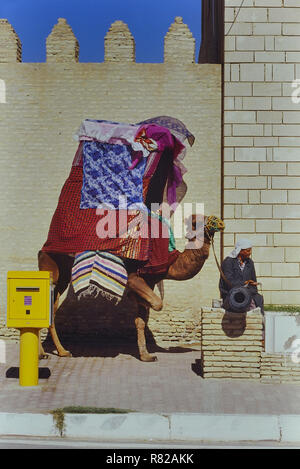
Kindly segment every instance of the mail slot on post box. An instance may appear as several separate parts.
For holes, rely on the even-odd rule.
[[[10,271],[7,275],[7,294],[8,298],[7,305],[7,327],[11,327],[19,329],[24,328],[47,328],[51,325],[53,308],[53,294],[52,273],[47,271]]]

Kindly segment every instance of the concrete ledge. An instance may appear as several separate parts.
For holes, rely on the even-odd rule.
[[[278,423],[278,417],[270,415],[239,415],[225,414],[221,415],[197,414],[190,414],[187,416],[182,416],[179,414],[174,414],[170,416],[171,440],[191,440],[220,441],[263,441],[267,440],[274,441],[280,441],[280,429]]]
[[[37,414],[25,413],[21,414],[5,413],[0,413],[0,435],[32,436],[47,437],[61,437],[109,440],[158,441],[194,441],[220,442],[267,441],[291,443],[300,442],[300,415],[273,415],[221,414],[217,415],[211,414],[188,414],[184,413],[160,415],[156,414],[133,413],[125,414],[65,414],[63,426],[59,428],[51,414]]]
[[[109,439],[149,440],[153,439],[164,440],[169,440],[170,436],[169,425],[169,417],[156,414],[148,414],[130,413],[128,414],[66,414],[65,419],[66,430],[65,435],[69,437],[87,437],[104,439],[111,440]]]
[[[53,418],[52,414],[42,414],[20,413],[0,413],[0,435],[13,435],[36,436],[53,436],[60,435],[56,428]]]
[[[279,417],[281,433],[281,441],[284,442],[300,442],[300,415],[283,415]]]

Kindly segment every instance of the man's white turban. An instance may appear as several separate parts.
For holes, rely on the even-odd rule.
[[[252,248],[252,244],[250,240],[246,239],[242,239],[238,240],[233,251],[229,254],[229,257],[234,258],[236,258],[240,252],[241,250],[246,249]]]

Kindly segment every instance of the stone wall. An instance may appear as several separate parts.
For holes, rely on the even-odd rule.
[[[280,383],[291,382],[300,383],[300,363],[295,363],[292,359],[291,354],[269,353],[263,352],[261,356],[261,380],[266,383]]]
[[[187,25],[178,16],[165,37],[164,64],[135,63],[135,42],[127,26],[121,21],[114,21],[104,40],[105,58],[104,63],[78,63],[79,44],[65,19],[59,19],[46,41],[47,63],[21,63],[21,45],[16,33],[6,20],[0,20],[0,78],[5,94],[0,101],[1,112],[0,129],[1,186],[0,201],[1,214],[0,273],[0,320],[4,323],[6,304],[6,273],[10,270],[37,270],[37,253],[46,240],[50,222],[63,184],[68,175],[77,145],[73,136],[83,119],[92,118],[134,123],[157,115],[170,115],[181,119],[196,137],[194,147],[188,147],[184,163],[188,171],[184,179],[189,187],[184,202],[204,203],[206,212],[220,216],[221,210],[221,65],[195,63],[195,41]],[[181,321],[184,313],[189,324],[193,324],[202,304],[211,304],[211,299],[218,296],[218,271],[212,254],[200,274],[185,283],[165,281],[165,306],[161,315],[150,315],[150,324],[155,324],[156,335],[174,337],[174,326],[178,336],[184,337],[188,327]],[[74,331],[80,330],[80,323],[72,321],[77,307],[73,305],[67,320],[61,311],[62,321],[68,320]],[[107,329],[110,318],[96,317],[98,330]],[[177,239],[177,249],[183,249],[186,240]],[[217,233],[215,240],[218,256],[221,238]],[[82,328],[95,327],[93,323],[87,325],[82,317]],[[120,328],[129,327],[127,322],[121,322]],[[110,328],[112,334],[119,331]],[[188,339],[194,334],[188,332]]]
[[[253,256],[263,288],[266,304],[300,304],[300,220],[300,98],[300,4],[298,0],[244,0],[225,0],[225,40],[224,127],[224,215],[226,223],[226,234],[224,238],[224,250],[225,256],[238,237],[250,237],[254,242]]]
[[[204,378],[221,378],[260,379],[260,366],[262,347],[262,316],[259,308],[254,309],[246,314],[226,312],[222,309],[212,308],[204,308],[202,314],[202,334],[201,345],[202,351],[201,355],[203,375]]]
[[[227,312],[223,309],[213,308],[203,308],[201,323],[201,365],[203,378],[240,379],[255,379],[267,384],[272,383],[300,383],[300,369],[299,356],[293,357],[291,353],[265,353],[265,334],[268,330],[263,333],[263,319],[259,307],[246,313],[239,313]]]

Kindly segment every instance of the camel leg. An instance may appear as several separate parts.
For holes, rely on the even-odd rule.
[[[54,261],[45,252],[41,252],[38,258],[38,265],[40,271],[48,271],[52,272],[53,280],[54,285],[58,283],[59,279],[59,271],[58,267]],[[55,314],[57,310],[58,306],[59,298],[59,294],[58,294],[54,304],[53,313],[53,320],[51,326],[49,327],[49,331],[52,338],[54,344],[60,357],[71,356],[70,352],[64,349],[64,348],[61,344],[56,332],[55,325]],[[45,353],[40,340],[39,341],[39,354],[41,358],[45,358],[46,354]]]
[[[145,320],[141,317],[139,316],[135,318],[135,322],[137,333],[137,341],[140,358],[141,361],[148,362],[152,362],[157,360],[157,357],[153,355],[149,354],[148,350],[147,350],[145,334],[145,324],[146,326]]]
[[[140,277],[135,273],[130,273],[128,276],[127,286],[132,290],[139,296],[143,299],[156,311],[160,311],[163,307],[163,303],[161,299],[157,296],[142,277]]]
[[[39,359],[44,359],[48,358],[48,354],[45,352],[41,342],[40,331],[39,332]]]
[[[143,301],[137,293],[132,295],[134,295],[138,310],[137,315],[135,319],[135,323],[137,334],[137,342],[140,358],[141,361],[148,362],[153,362],[157,360],[156,356],[149,354],[146,343],[145,331],[145,327],[147,323],[149,314],[149,305],[146,306],[141,304],[141,301]],[[155,283],[153,282],[148,285],[144,279],[143,281],[151,292],[154,287]]]
[[[58,293],[56,300],[54,304],[53,316],[53,320],[51,326],[49,327],[49,331],[51,335],[54,344],[60,357],[69,357],[73,355],[63,347],[58,337],[55,326],[55,314],[58,308],[59,299],[60,295]]]

